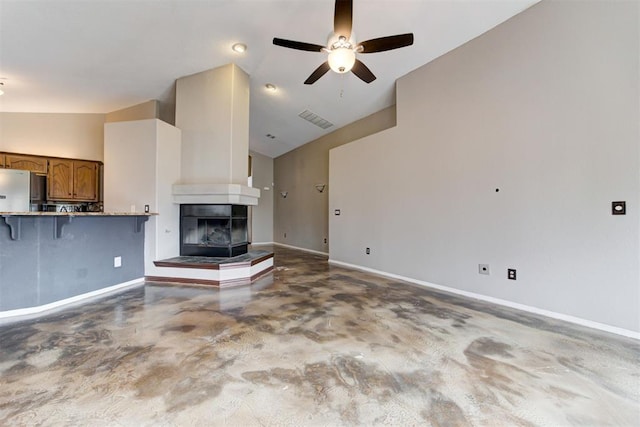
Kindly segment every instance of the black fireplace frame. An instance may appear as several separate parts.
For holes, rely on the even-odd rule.
[[[248,207],[243,205],[217,204],[180,204],[180,256],[232,257],[248,253]],[[217,232],[224,235],[221,239],[229,242],[213,241],[202,237],[202,229],[208,227],[209,223],[216,225]],[[187,243],[186,240],[194,240],[194,234],[199,243]],[[238,234],[244,234],[239,241]],[[197,229],[192,228],[195,222]]]

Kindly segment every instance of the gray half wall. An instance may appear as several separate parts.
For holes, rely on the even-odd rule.
[[[71,223],[63,227],[62,237],[54,239],[54,217],[42,217],[21,217],[21,240],[11,240],[9,227],[5,225],[4,220],[0,220],[0,311],[5,311],[40,306],[144,277],[144,224],[139,232],[135,231],[136,217],[105,216],[101,217],[73,217]],[[114,269],[114,259],[117,255],[122,258],[122,267]]]

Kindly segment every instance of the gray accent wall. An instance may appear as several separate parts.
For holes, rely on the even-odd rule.
[[[396,122],[396,108],[392,106],[352,123],[274,159],[274,177],[275,187],[273,192],[274,204],[274,227],[273,238],[275,242],[321,252],[328,252],[329,245],[328,214],[329,195],[332,190],[329,184],[329,150],[333,148],[395,126]],[[315,184],[328,184],[323,193],[318,193]],[[286,199],[280,195],[284,190],[288,193]],[[328,243],[323,243],[326,237]]]
[[[640,332],[640,176],[639,3],[634,1],[543,1],[492,30],[400,79],[397,85],[397,127],[331,150],[330,210],[341,209],[341,216],[330,215],[330,259],[631,331]],[[611,201],[627,202],[627,216],[612,216]],[[490,264],[490,275],[478,274],[478,264]],[[508,268],[517,269],[517,280],[507,280]]]
[[[63,227],[62,237],[54,239],[54,217],[23,217],[21,221],[21,240],[11,240],[9,227],[0,218],[0,311],[5,311],[39,306],[144,277],[144,224],[139,232],[135,231],[136,218],[111,216],[99,217],[73,217],[70,224]],[[120,255],[123,265],[119,268],[114,268],[114,259]]]

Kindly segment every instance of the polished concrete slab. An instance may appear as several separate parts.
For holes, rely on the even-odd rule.
[[[247,287],[224,289],[150,284],[39,318],[0,326],[0,425],[131,426],[277,425],[282,426],[320,425],[545,426],[640,426],[640,342],[473,300],[457,297],[366,273],[329,266],[321,256],[275,247],[275,271]]]

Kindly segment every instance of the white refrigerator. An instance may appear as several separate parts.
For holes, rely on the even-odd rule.
[[[30,209],[30,171],[7,169],[0,169],[0,212],[28,212]]]

